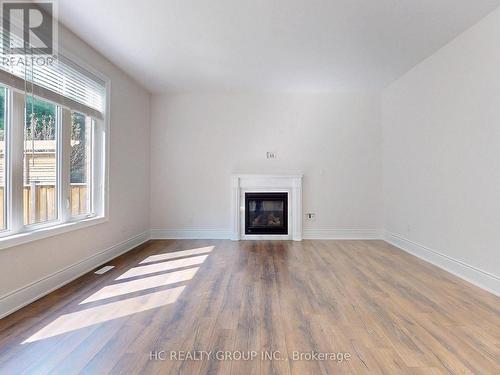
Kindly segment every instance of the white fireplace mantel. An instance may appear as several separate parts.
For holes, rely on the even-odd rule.
[[[302,174],[275,174],[271,175],[253,174],[234,174],[232,177],[233,184],[232,189],[232,221],[231,240],[237,240],[261,239],[272,240],[287,240],[302,241]],[[246,192],[288,192],[288,235],[245,235],[244,227],[245,209],[244,205]]]

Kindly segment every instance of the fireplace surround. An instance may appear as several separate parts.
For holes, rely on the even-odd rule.
[[[234,174],[232,178],[232,221],[231,240],[289,240],[302,241],[302,174],[265,175],[251,174]],[[250,221],[247,227],[247,217]],[[287,213],[280,214],[281,210]]]

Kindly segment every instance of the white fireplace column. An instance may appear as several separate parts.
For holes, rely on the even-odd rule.
[[[241,240],[261,239],[270,240],[287,240],[302,241],[302,174],[284,175],[236,174],[232,176],[232,222],[231,239],[236,241]],[[244,230],[245,210],[244,204],[246,192],[286,192],[288,195],[288,235],[246,235]]]

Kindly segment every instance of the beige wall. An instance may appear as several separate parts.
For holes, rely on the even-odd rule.
[[[71,52],[106,75],[111,79],[111,110],[109,161],[109,222],[59,235],[49,238],[6,249],[0,249],[0,296],[5,296],[20,288],[86,259],[110,247],[133,237],[148,230],[149,226],[149,145],[150,139],[149,128],[150,94],[124,73],[66,30],[62,29],[60,33],[60,41]]]

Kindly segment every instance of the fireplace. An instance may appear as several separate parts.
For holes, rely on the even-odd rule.
[[[302,174],[232,174],[231,214],[231,239],[236,241],[243,240],[287,240],[302,241]],[[272,226],[265,229],[266,234],[257,234],[264,231],[259,222],[249,221],[251,214],[255,218],[255,211],[257,207],[257,202],[250,204],[246,199],[261,199],[263,194],[278,194],[283,198],[283,206],[276,207],[283,210],[283,224],[280,215],[279,226],[274,213],[271,219]],[[277,196],[270,196],[272,201]]]
[[[245,234],[248,235],[288,235],[288,193],[284,192],[263,193],[245,192]]]

